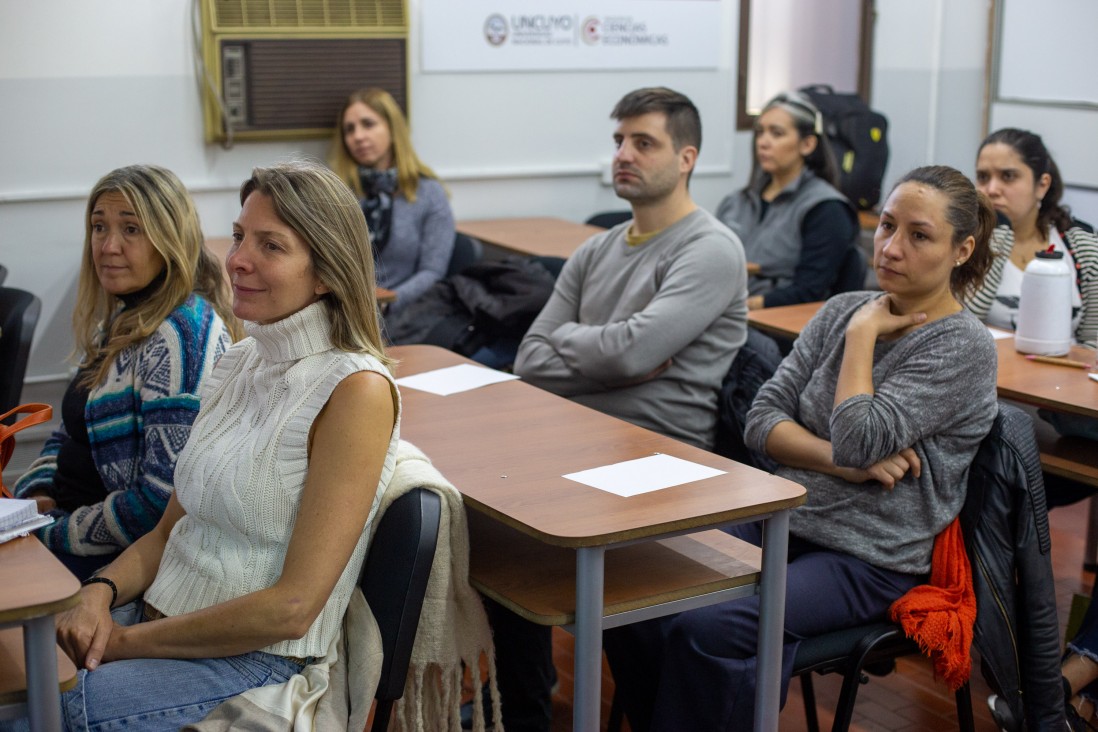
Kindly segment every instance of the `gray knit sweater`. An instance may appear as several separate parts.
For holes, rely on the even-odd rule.
[[[514,366],[515,373],[537,386],[660,433],[706,448],[713,446],[719,387],[737,351],[746,338],[746,264],[739,238],[709,214],[699,208],[643,244],[630,247],[624,240],[630,221],[586,241],[565,264],[552,296],[522,341]],[[641,379],[670,359],[672,365],[655,377],[629,386],[623,384]]]
[[[967,471],[981,440],[989,431],[996,413],[996,350],[990,334],[967,310],[933,322],[894,341],[879,341],[875,349],[873,375],[875,394],[852,396],[833,409],[835,388],[842,360],[847,322],[858,307],[881,293],[859,292],[833,296],[807,326],[771,380],[761,388],[747,418],[745,440],[752,449],[763,450],[770,431],[781,421],[792,420],[832,445],[833,461],[840,466],[864,468],[904,448],[913,447],[923,465],[920,479],[907,474],[891,491],[874,482],[855,484],[813,471],[783,467],[777,473],[808,488],[806,504],[792,513],[791,533],[826,547],[850,554],[878,567],[906,573],[928,573],[934,537],[960,512],[966,493]]]

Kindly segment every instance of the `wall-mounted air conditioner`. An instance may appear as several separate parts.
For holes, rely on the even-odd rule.
[[[198,0],[201,8],[205,135],[207,142],[235,140],[262,140],[329,136],[339,108],[352,90],[374,86],[386,89],[407,110],[407,54],[408,26],[405,0]]]

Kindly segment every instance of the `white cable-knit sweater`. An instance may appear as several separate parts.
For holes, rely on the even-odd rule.
[[[157,576],[145,595],[146,601],[169,617],[191,612],[272,586],[281,573],[308,468],[307,445],[312,422],[342,379],[365,369],[393,379],[382,364],[369,355],[336,350],[330,341],[328,307],[321,301],[271,325],[245,324],[249,337],[227,350],[201,388],[201,410],[176,465],[175,492],[187,515],[176,524],[166,545]],[[397,419],[368,520],[354,551],[322,611],[302,639],[279,642],[260,650],[292,657],[324,656],[340,625],[364,560],[370,526],[394,468],[400,416],[397,404]]]

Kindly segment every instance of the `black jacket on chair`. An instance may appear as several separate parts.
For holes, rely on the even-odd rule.
[[[978,610],[974,641],[982,659],[982,672],[991,687],[1009,704],[1019,730],[1062,730],[1066,728],[1060,670],[1060,637],[1050,553],[1051,545],[1040,462],[1031,418],[1020,409],[1000,402],[999,411],[989,436],[982,442],[969,474],[967,499],[960,516],[971,565]]]

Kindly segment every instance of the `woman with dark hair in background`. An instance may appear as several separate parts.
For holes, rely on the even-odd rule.
[[[961,306],[960,297],[980,283],[990,263],[989,237],[995,221],[993,210],[963,174],[946,166],[916,168],[901,179],[886,199],[874,242],[874,264],[883,292],[858,292],[832,296],[806,327],[771,380],[760,389],[747,418],[745,440],[749,448],[765,452],[780,465],[777,474],[807,487],[807,503],[791,513],[782,680],[783,700],[800,639],[884,618],[893,601],[927,579],[935,537],[954,522],[964,504],[968,467],[997,415],[994,343],[986,328]],[[745,730],[753,728],[759,598],[749,597],[607,631],[603,641],[632,730]],[[759,524],[733,527],[730,533],[757,544],[762,539]],[[972,369],[972,363],[991,363],[990,368]]]
[[[745,188],[724,198],[715,215],[742,239],[748,261],[759,265],[760,273],[749,278],[749,309],[754,309],[827,299],[835,287],[844,257],[855,247],[860,228],[854,208],[837,189],[838,171],[822,126],[822,117],[816,107],[803,95],[793,92],[780,94],[768,102],[756,121],[754,131],[754,161],[750,181]]]
[[[987,324],[1013,330],[1017,315],[1023,270],[1039,251],[1045,251],[1051,246],[1064,253],[1068,265],[1075,275],[1073,282],[1073,332],[1077,343],[1094,347],[1098,333],[1098,239],[1092,226],[1071,217],[1069,210],[1060,203],[1064,188],[1058,168],[1039,135],[1024,130],[1006,127],[992,133],[981,143],[976,166],[976,185],[990,200],[1004,220],[992,234],[992,248],[996,258],[983,285],[967,302],[968,307]]]
[[[115,170],[100,179],[89,195],[85,219],[86,233],[73,322],[80,367],[63,396],[60,426],[15,487],[17,497],[36,499],[40,511],[51,513],[57,521],[37,532],[40,538],[81,580],[157,525],[172,492],[175,463],[199,410],[198,387],[232,340],[226,324],[234,324],[218,262],[206,251],[196,209],[182,182],[169,170],[149,165],[136,165]]]
[[[388,92],[374,87],[352,93],[340,110],[329,159],[330,165],[358,197],[369,228],[375,258],[378,285],[394,291],[397,297],[388,307],[390,314],[399,311],[421,296],[430,286],[446,275],[454,245],[455,225],[446,192],[435,173],[419,159],[412,145],[408,124],[398,104]]]

